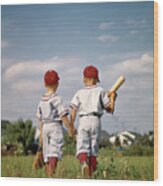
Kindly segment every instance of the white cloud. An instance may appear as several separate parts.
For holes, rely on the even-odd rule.
[[[139,26],[137,25],[141,26],[140,25],[142,26],[147,23],[147,20],[145,19],[140,19],[138,20],[134,19],[130,19],[130,18],[123,23],[125,24],[135,26]]]
[[[68,83],[68,81],[74,81],[74,76],[79,76],[77,75],[82,74],[81,69],[82,67],[83,69],[84,60],[82,60],[78,58],[64,58],[54,57],[54,58],[43,61],[38,60],[26,61],[22,61],[14,64],[9,67],[4,71],[3,76],[3,81],[5,84],[9,84],[11,88],[15,91],[21,92],[25,91],[29,92],[30,91],[35,91],[41,89],[43,85],[43,77],[45,72],[50,69],[54,69],[58,72],[60,77],[61,77],[62,82]],[[62,77],[66,77],[66,79],[62,79]]]
[[[43,88],[43,83],[38,79],[39,80],[35,80],[27,79],[29,80],[21,79],[23,80],[18,80],[12,84],[12,85],[13,90],[15,90],[19,92],[30,92],[30,91],[34,92],[39,90]]]
[[[38,102],[40,97],[45,90],[43,84],[43,76],[46,70],[50,68],[56,68],[56,69],[61,77],[61,80],[58,92],[62,97],[65,103],[69,104],[70,101],[75,92],[82,86],[82,72],[85,65],[88,65],[87,61],[77,58],[63,58],[55,57],[53,58],[42,61],[38,60],[28,61],[21,61],[5,68],[6,69],[2,74],[2,93],[3,99],[2,108],[2,114],[4,118],[13,119],[21,117],[26,118],[34,118]],[[125,59],[118,63],[108,63],[108,60],[101,62],[100,68],[101,86],[108,90],[116,80],[119,75],[124,74],[126,77],[126,81],[118,92],[118,97],[116,103],[116,115],[120,116],[120,118],[128,121],[126,125],[132,123],[131,127],[137,126],[143,123],[144,124],[147,120],[153,121],[151,106],[153,102],[152,92],[153,72],[152,74],[153,64],[153,57],[148,53],[141,54],[143,55],[137,54],[132,55],[126,54]],[[108,129],[108,116],[103,117],[104,128],[110,130],[111,128]],[[116,123],[116,127],[121,125]],[[147,130],[149,127],[149,123],[148,121]],[[114,56],[110,56],[111,59]],[[139,118],[140,122],[137,121]],[[141,126],[139,126],[140,130]]]
[[[136,58],[136,57],[141,55],[143,53],[141,52],[127,52],[129,53],[125,52],[127,53],[122,53],[118,55],[116,54],[118,53],[109,53],[101,54],[98,58],[99,61],[102,62],[106,63],[107,62],[116,61],[114,62],[122,61],[128,59]]]
[[[26,76],[28,76],[30,79],[30,76],[38,75],[38,74],[42,73],[47,69],[56,68],[54,69],[58,68],[59,64],[54,62],[55,61],[40,62],[42,61],[30,61],[28,62],[20,62],[13,65],[6,70],[4,76],[5,80],[14,80],[16,78],[20,78]]]
[[[113,69],[116,71],[119,71],[123,73],[133,74],[133,73],[135,74],[152,73],[153,69],[153,57],[149,55],[151,54],[145,53],[140,56],[142,57],[128,59],[124,61],[122,61],[122,62],[115,65],[114,65]]]
[[[136,30],[132,30],[128,33],[131,35],[135,35],[138,34],[138,31]]]
[[[96,38],[100,41],[105,43],[108,42],[106,43],[111,42],[112,43],[118,40],[118,37],[117,36],[113,36],[113,35],[108,34],[106,35],[101,35],[98,37]]]
[[[104,60],[104,62],[107,61],[111,60],[114,56],[110,54],[102,54],[104,55],[100,55],[98,58],[99,61],[103,62]]]
[[[103,30],[107,30],[111,28],[113,24],[114,26],[114,23],[112,22],[103,22],[99,25],[99,29]]]
[[[1,41],[1,49],[3,49],[9,47],[11,45],[6,41]]]
[[[67,70],[66,67],[70,66],[71,68],[79,63],[79,59],[75,58],[64,58],[54,57],[54,58],[43,61],[36,60],[28,61],[22,61],[12,65],[8,68],[7,69],[4,74],[4,78],[6,81],[13,80],[16,78],[26,77],[31,78],[29,77],[37,76],[41,74],[42,74],[46,73],[44,72],[50,69],[54,69],[58,71],[62,71],[64,69],[65,72]]]
[[[137,24],[137,20],[131,19],[127,19],[129,20],[124,21],[124,24],[130,25],[134,25]]]
[[[125,92],[125,96],[126,94],[128,98],[130,96],[135,96],[135,91],[136,93],[139,88],[139,96],[145,93],[143,92],[149,90],[147,91],[151,94],[152,93],[153,85],[153,58],[149,53],[145,53],[140,56],[135,57],[131,57],[118,63],[114,64],[110,64],[105,62],[102,69],[101,70],[102,83],[103,83],[105,87],[111,87],[120,75],[124,75],[126,77],[126,81],[120,89],[121,91]],[[152,95],[151,98],[152,100]]]

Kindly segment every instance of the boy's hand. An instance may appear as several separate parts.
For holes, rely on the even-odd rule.
[[[43,145],[43,123],[39,124],[41,125],[40,127],[41,133],[40,131],[39,144],[41,148]]]
[[[73,138],[75,138],[75,137],[77,133],[76,129],[73,127],[69,129],[68,132],[69,136]]]
[[[40,138],[40,145],[42,148],[43,144],[43,138],[41,133]]]
[[[117,93],[115,92],[109,92],[108,96],[110,99],[115,101],[117,97]]]
[[[108,108],[106,109],[108,113],[112,113],[113,115],[114,111],[114,106],[115,108],[114,104],[115,106],[115,101],[117,97],[117,93],[115,92],[109,92],[108,95],[110,102],[110,104]]]

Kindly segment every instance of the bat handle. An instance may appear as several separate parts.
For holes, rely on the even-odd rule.
[[[110,104],[111,114],[115,113],[114,112],[115,104],[115,100],[113,99],[109,100],[112,102]]]
[[[112,91],[108,91],[107,96],[108,94],[109,99],[111,95],[113,93],[116,93]]]
[[[111,95],[112,93],[116,94],[116,92],[108,92],[108,96],[110,100],[110,108],[111,112],[109,112],[113,114],[114,113],[115,103],[115,97],[112,97]]]

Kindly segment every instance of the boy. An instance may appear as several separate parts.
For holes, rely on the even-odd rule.
[[[63,145],[63,133],[62,128],[63,130],[62,122],[64,123],[69,132],[69,135],[73,136],[73,130],[74,132],[73,126],[69,121],[67,117],[68,113],[67,109],[64,105],[62,101],[61,97],[58,96],[56,92],[58,87],[59,77],[56,71],[52,70],[50,70],[45,73],[44,79],[45,87],[47,88],[47,92],[41,97],[41,100],[38,106],[37,114],[36,115],[39,120],[41,124],[41,135],[42,139],[41,140],[43,147],[43,155],[44,161],[46,164],[46,172],[48,176],[52,176],[56,169],[58,160],[60,160],[62,152],[61,153],[61,148]]]
[[[114,112],[113,111],[111,105],[112,105],[114,101],[116,96],[115,93],[110,94],[110,102],[107,95],[103,89],[99,86],[97,86],[97,82],[99,82],[99,77],[97,68],[93,66],[88,66],[84,69],[83,76],[84,74],[83,81],[85,87],[77,92],[74,96],[72,100],[70,105],[71,109],[71,122],[74,124],[77,113],[77,111],[79,115],[79,119],[77,135],[77,158],[78,158],[81,165],[82,173],[83,177],[87,177],[91,176],[91,173],[95,171],[97,162],[96,158],[98,151],[99,141],[101,129],[101,119],[100,119],[103,114],[103,110],[105,110],[110,113]]]

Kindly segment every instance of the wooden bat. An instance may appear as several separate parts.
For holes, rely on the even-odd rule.
[[[116,92],[125,81],[125,77],[122,75],[121,75],[116,82],[109,91],[108,94],[108,98],[109,96],[111,102],[110,105],[112,115],[114,111],[115,100],[111,98],[111,94],[113,93],[117,93]]]
[[[122,75],[121,75],[116,82],[112,87],[109,92],[116,92],[124,82],[125,81],[125,77]]]

